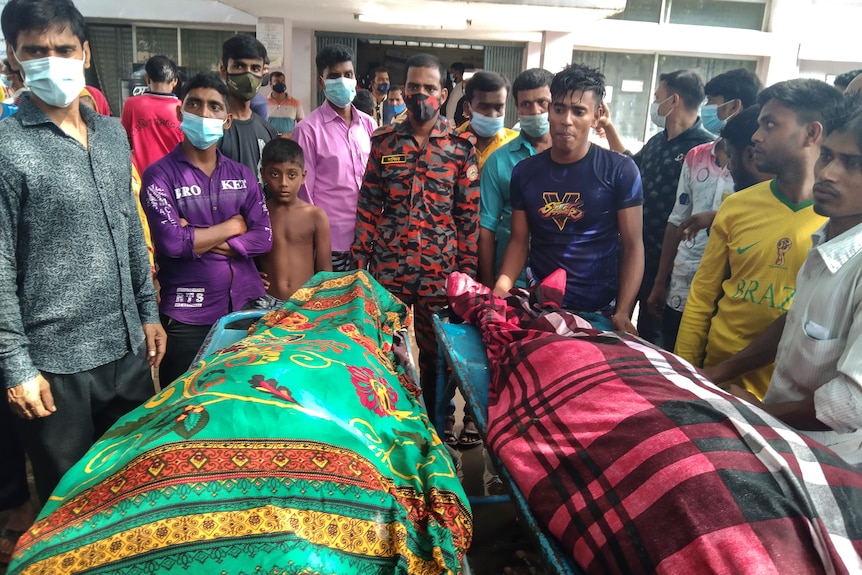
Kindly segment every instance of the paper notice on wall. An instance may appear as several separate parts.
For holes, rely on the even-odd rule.
[[[273,22],[259,21],[256,27],[256,38],[265,46],[270,62],[270,71],[283,68],[284,38],[284,26],[283,22]]]
[[[621,86],[621,92],[643,92],[644,86],[644,82],[637,80],[623,80]]]

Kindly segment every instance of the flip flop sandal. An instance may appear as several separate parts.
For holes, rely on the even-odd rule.
[[[463,430],[457,440],[459,445],[463,447],[474,447],[482,444],[482,437],[476,432],[474,432]]]
[[[445,430],[444,433],[444,443],[449,446],[454,448],[459,445],[459,440],[452,430]]]

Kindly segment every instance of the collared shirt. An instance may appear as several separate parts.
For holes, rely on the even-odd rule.
[[[248,301],[261,297],[265,292],[260,276],[252,258],[270,251],[272,239],[269,215],[257,181],[248,168],[217,151],[217,165],[210,178],[189,160],[179,144],[169,155],[150,166],[143,175],[141,200],[147,216],[155,251],[160,285],[160,312],[181,322],[196,325],[211,325],[228,312],[240,310]],[[228,245],[238,253],[236,258],[209,252],[199,255],[194,252],[195,229],[209,227],[223,222],[237,214],[242,215],[247,225],[247,233],[227,240]],[[181,226],[180,217],[189,223]]]
[[[352,106],[352,121],[349,127],[328,102],[324,102],[295,127],[291,138],[302,146],[305,156],[306,179],[299,193],[299,197],[322,208],[326,213],[330,222],[331,248],[333,252],[344,252],[349,250],[353,241],[356,222],[357,199],[371,148],[371,136],[377,127],[371,117]]]
[[[811,235],[813,244],[797,277],[795,299],[788,313],[776,356],[775,369],[764,402],[771,403],[794,401],[810,398],[813,393],[817,419],[835,430],[828,432],[802,431],[807,435],[831,448],[853,465],[862,463],[862,254],[862,223],[827,242],[826,238],[829,222]]]
[[[697,366],[710,367],[716,365],[742,349],[791,306],[796,290],[796,277],[811,246],[811,235],[827,220],[813,211],[811,199],[795,205],[780,192],[775,180],[762,182],[733,194],[722,203],[714,220],[701,263],[695,275],[680,325],[675,352]],[[743,386],[760,398],[766,391],[774,367],[770,365],[750,372],[730,382]]]
[[[377,127],[381,127],[385,125],[384,116],[384,106],[387,100],[386,96],[381,100],[377,100],[375,93],[371,93],[374,98],[374,119]]]
[[[164,94],[152,92],[147,92],[141,95],[128,98],[123,105],[121,122],[127,133],[132,147],[132,160],[137,169],[142,172],[152,163],[168,154],[184,137],[177,115],[177,109],[182,103],[174,94]]]
[[[717,210],[723,200],[734,192],[734,183],[728,169],[719,166],[714,151],[714,141],[694,147],[686,155],[679,180],[675,204],[667,222],[678,228],[690,215]],[[666,298],[667,305],[680,313],[684,310],[694,275],[700,263],[708,238],[707,230],[703,229],[699,231],[693,239],[680,241],[674,262]]]
[[[497,149],[487,160],[482,170],[480,182],[481,195],[480,204],[480,226],[496,234],[495,277],[499,273],[502,257],[511,237],[511,221],[512,211],[510,197],[510,183],[514,167],[521,161],[534,155],[536,151],[525,134],[521,133],[518,137]],[[522,272],[515,284],[522,287],[526,287],[526,273]]]
[[[357,208],[356,238],[351,251],[360,264],[367,262],[369,270],[383,286],[395,293],[431,297],[445,297],[445,280],[455,270],[476,277],[478,269],[477,237],[478,227],[479,181],[475,149],[470,141],[452,131],[445,119],[439,116],[424,146],[418,147],[409,121],[397,122],[378,131],[372,139],[372,148]]]
[[[644,195],[643,214],[643,227],[645,258],[644,281],[651,285],[658,269],[662,245],[667,222],[675,202],[678,183],[686,154],[694,147],[713,140],[714,136],[703,127],[702,122],[699,117],[694,125],[669,141],[666,129],[653,136],[633,158],[641,171]]]
[[[496,133],[485,148],[481,151],[476,147],[479,171],[482,172],[485,163],[492,153],[510,141],[518,137],[519,132],[508,128],[504,128]],[[456,132],[466,137],[476,146],[478,140],[476,135],[470,129],[470,123],[469,120],[456,128]]]
[[[117,120],[100,116],[81,105],[81,114],[87,126],[87,148],[64,132],[24,96],[18,113],[0,123],[0,141],[16,143],[0,147],[0,370],[7,387],[14,387],[36,376],[39,371],[61,374],[79,373],[116,360],[137,349],[144,340],[141,324],[159,322],[144,236],[131,191],[131,161],[126,134]]]
[[[303,119],[304,115],[302,104],[298,99],[288,96],[282,101],[277,100],[271,95],[267,100],[269,111],[269,123],[281,134],[290,134],[294,129],[297,122]]]

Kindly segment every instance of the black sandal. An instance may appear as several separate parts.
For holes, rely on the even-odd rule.
[[[457,443],[462,447],[470,448],[475,447],[482,444],[482,439],[478,432],[463,430],[457,440]]]

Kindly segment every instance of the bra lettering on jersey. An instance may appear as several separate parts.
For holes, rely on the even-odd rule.
[[[222,190],[242,190],[247,188],[247,182],[244,178],[240,180],[221,180]]]
[[[784,286],[780,289],[770,283],[764,286],[757,280],[752,280],[740,279],[737,285],[736,292],[729,297],[734,300],[743,300],[748,301],[757,305],[765,305],[772,309],[776,309],[784,311],[789,310],[795,295],[795,287],[789,286]]]
[[[561,232],[569,220],[576,221],[582,218],[584,214],[579,208],[584,204],[580,199],[580,193],[571,192],[565,193],[561,199],[559,193],[555,192],[543,192],[543,199],[545,204],[539,211],[543,218],[553,220]]]
[[[176,199],[187,197],[197,196],[201,195],[201,188],[197,185],[190,186],[185,186],[179,187],[174,190]]]

